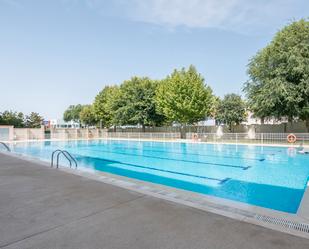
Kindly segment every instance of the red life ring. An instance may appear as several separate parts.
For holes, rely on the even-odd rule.
[[[287,137],[287,141],[290,143],[295,143],[297,139],[297,137],[293,134],[289,134]]]

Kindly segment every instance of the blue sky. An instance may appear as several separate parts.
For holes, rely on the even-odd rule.
[[[241,93],[242,84],[247,80],[246,67],[250,58],[270,41],[275,32],[291,21],[309,16],[309,0],[190,0],[49,0],[0,0],[0,112],[8,109],[26,112],[37,111],[46,118],[61,118],[64,109],[71,104],[84,104],[91,103],[96,95],[106,84],[118,84],[134,75],[151,77],[157,79],[163,78],[174,69],[193,64],[204,77],[207,84],[211,86],[215,94],[219,96],[232,92]]]

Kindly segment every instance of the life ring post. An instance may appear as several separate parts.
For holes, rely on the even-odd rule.
[[[192,139],[196,141],[198,140],[198,135],[199,134],[195,133],[192,135]]]

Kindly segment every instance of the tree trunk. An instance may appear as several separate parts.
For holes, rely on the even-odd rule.
[[[284,131],[282,132],[286,133],[287,131],[287,123],[282,124],[284,125],[283,129],[284,127]]]
[[[264,124],[265,122],[265,118],[263,117],[261,117],[261,124]]]
[[[114,125],[113,128],[114,132],[116,132],[116,125]]]
[[[181,138],[182,139],[186,139],[186,125],[184,124],[182,124],[180,128]]]
[[[229,123],[228,127],[229,125],[229,131],[232,132],[233,132],[232,129],[232,123]]]
[[[288,118],[288,123],[286,125],[286,129],[285,133],[287,131],[287,127],[289,123],[291,128],[292,128],[293,124],[293,118],[291,117]]]
[[[145,132],[145,124],[142,124],[142,131]]]

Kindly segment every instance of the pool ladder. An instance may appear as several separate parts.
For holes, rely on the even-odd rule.
[[[11,150],[7,144],[3,142],[0,142],[0,144],[4,146],[7,150],[7,151],[11,152]]]
[[[59,158],[61,154],[69,161],[70,167],[70,168],[72,167],[72,163],[76,164],[75,165],[75,168],[77,168],[77,162],[74,158],[68,151],[64,150],[56,149],[58,150],[53,151],[52,155],[51,156],[51,167],[55,166],[54,165],[54,158],[56,155],[56,168],[59,168]]]

